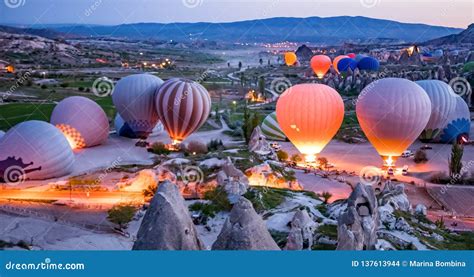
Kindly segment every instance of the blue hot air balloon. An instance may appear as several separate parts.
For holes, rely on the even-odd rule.
[[[361,70],[374,71],[378,71],[380,65],[378,60],[372,57],[365,57],[358,62],[357,67]]]
[[[357,67],[357,63],[354,59],[348,58],[344,58],[340,60],[337,65],[339,73],[340,72],[346,72],[350,67],[352,71],[353,70]]]
[[[355,59],[356,62],[358,62],[364,58],[368,56],[361,54],[357,54],[354,59]]]

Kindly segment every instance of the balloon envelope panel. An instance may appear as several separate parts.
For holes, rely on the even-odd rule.
[[[358,62],[357,67],[361,70],[374,71],[378,71],[380,66],[379,61],[376,59],[372,57],[364,57]]]
[[[72,172],[74,162],[75,158],[71,148],[64,135],[54,126],[46,122],[33,120],[23,122],[18,124],[9,130],[0,141],[0,171],[4,174],[10,170],[22,171],[28,179],[46,179],[63,176]]]
[[[342,58],[338,63],[338,71],[340,72],[344,72],[348,70],[349,68],[352,70],[353,70],[357,67],[357,63],[354,59],[348,58]]]

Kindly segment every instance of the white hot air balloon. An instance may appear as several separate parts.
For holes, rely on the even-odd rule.
[[[148,136],[156,125],[159,119],[156,111],[154,99],[155,93],[157,90],[163,83],[162,79],[150,74],[137,74],[133,75],[130,75],[119,80],[115,86],[112,96],[113,102],[117,110],[133,131],[140,137],[144,138]]]
[[[454,92],[450,86],[444,82],[437,80],[423,80],[415,82],[422,87],[428,95],[430,99],[431,103],[431,115],[429,120],[425,128],[420,136],[420,140],[424,142],[428,142],[432,140],[437,137],[442,128],[446,126],[449,115],[455,109],[456,103]]]
[[[278,122],[284,133],[300,152],[304,154],[307,162],[314,162],[317,156],[337,132],[342,123],[344,115],[344,105],[341,96],[333,89],[327,85],[317,84],[299,84],[289,88],[280,96],[276,105],[276,111]]]
[[[364,133],[385,162],[385,166],[392,166],[397,158],[416,140],[423,130],[428,122],[431,114],[431,104],[430,99],[425,91],[418,85],[410,80],[397,78],[387,78],[374,81],[364,88],[359,95],[356,107],[357,118]]]
[[[95,102],[85,97],[77,96],[68,97],[57,104],[52,113],[50,122],[58,128],[63,133],[73,149],[79,149],[99,145],[103,143],[107,140],[109,131],[109,124],[107,116],[101,107]]]
[[[74,162],[75,158],[72,150],[64,135],[55,126],[43,121],[32,120],[20,123],[9,130],[0,141],[0,177],[6,183],[17,184],[27,179],[46,179],[63,176],[72,172]]]
[[[122,136],[130,138],[138,138],[138,137],[131,129],[128,125],[123,119],[120,115],[121,114],[117,113],[114,120],[114,124],[116,132],[119,136]],[[158,122],[153,129],[150,135],[148,136],[156,136],[165,130],[164,129],[162,122]]]
[[[281,129],[279,124],[278,124],[276,116],[276,112],[272,112],[272,113],[266,116],[261,125],[261,129],[263,134],[264,134],[267,139],[274,140],[284,141],[286,140],[286,136],[285,135]]]

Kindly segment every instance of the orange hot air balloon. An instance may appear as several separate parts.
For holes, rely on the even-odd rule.
[[[285,64],[288,66],[292,66],[296,64],[297,62],[297,57],[295,53],[293,52],[286,52],[284,55]]]
[[[341,96],[333,89],[327,85],[319,84],[301,84],[290,87],[279,98],[276,107],[277,120],[283,132],[299,151],[305,155],[307,163],[315,160],[316,156],[329,142],[337,132],[342,123],[344,115],[344,105]]]
[[[313,56],[310,62],[311,67],[318,78],[322,79],[329,69],[331,65],[331,60],[328,56],[324,55],[315,55],[317,56]]]
[[[336,57],[335,57],[332,64],[334,69],[337,73],[340,73],[337,66],[339,61],[344,58],[349,58],[349,56],[345,55],[340,55]]]

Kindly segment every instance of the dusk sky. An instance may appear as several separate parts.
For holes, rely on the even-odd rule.
[[[115,0],[1,0],[0,5],[0,22],[13,24],[36,25],[62,23],[114,25],[125,23],[148,22],[195,22],[199,21],[212,22],[225,22],[274,17],[301,17],[318,16],[323,17],[349,15],[388,19],[412,23],[424,23],[434,25],[465,28],[474,21],[474,1],[470,0],[335,0],[303,1],[281,0]]]

